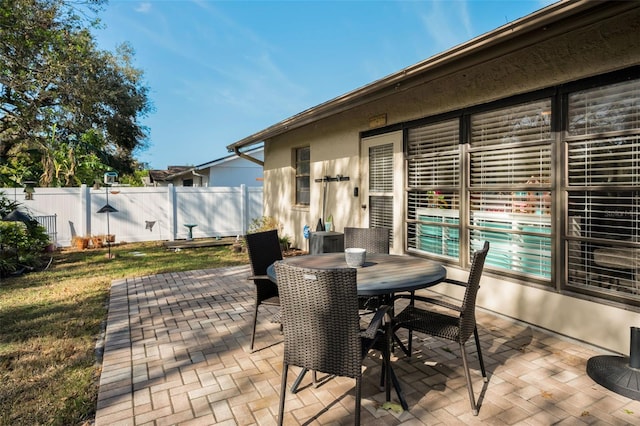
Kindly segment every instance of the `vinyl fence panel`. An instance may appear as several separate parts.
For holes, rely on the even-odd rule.
[[[117,241],[135,242],[172,239],[170,222],[171,218],[170,211],[169,195],[173,189],[169,187],[155,187],[149,188],[127,187],[112,187],[108,188],[91,189],[91,218],[89,233],[93,235],[97,235],[110,233],[116,235]],[[107,202],[108,196],[108,204],[119,211],[112,213],[97,213]],[[154,222],[150,229],[147,228],[147,222]]]
[[[21,208],[33,216],[56,216],[57,246],[69,246],[74,236],[114,234],[117,242],[155,241],[185,239],[189,233],[184,224],[197,224],[192,233],[195,238],[244,235],[252,219],[262,216],[262,187],[175,187],[171,184],[167,187],[103,187],[96,189],[83,186],[79,188],[35,188],[33,200],[26,201],[21,190],[5,189],[4,195],[21,203]],[[111,213],[97,213],[107,203],[118,211]]]
[[[210,236],[243,235],[244,209],[244,200],[243,187],[176,187],[176,221],[177,225],[176,234],[178,239],[187,238],[188,228],[183,225],[190,224],[198,225],[193,230],[193,237]],[[190,201],[194,199],[202,200],[200,205],[195,205]]]
[[[78,235],[84,235],[89,217],[86,210],[87,190],[86,186],[81,188],[35,188],[33,200],[25,201],[22,196],[21,192],[15,200],[21,203],[21,209],[23,209],[32,216],[43,216],[56,215],[57,244],[60,246],[69,246],[73,236]],[[3,193],[10,198],[10,188]]]

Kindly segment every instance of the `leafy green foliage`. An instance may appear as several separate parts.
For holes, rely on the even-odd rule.
[[[41,260],[41,255],[45,248],[49,243],[49,239],[45,229],[36,220],[30,220],[25,222],[7,221],[0,221],[0,277],[5,276],[23,266],[34,268],[40,266]],[[19,207],[20,204],[9,200],[0,192],[0,217],[4,218],[8,214]]]
[[[274,229],[281,231],[282,226],[277,219],[267,216],[263,216],[261,217],[252,219],[249,225],[248,229],[248,233],[256,233]]]
[[[284,250],[288,249],[291,240],[289,236],[283,233],[283,227],[281,223],[276,219],[272,217],[268,216],[264,216],[252,219],[249,225],[247,233],[252,233],[263,232],[269,230],[276,229],[278,232],[279,240],[282,245]]]
[[[132,173],[135,168],[134,153],[146,147],[147,129],[139,124],[138,119],[151,111],[148,90],[144,85],[142,72],[132,66],[133,49],[126,44],[118,47],[115,53],[98,50],[89,28],[97,24],[86,19],[88,8],[79,9],[70,0],[0,0],[0,115],[0,184],[15,186],[26,180],[39,181],[40,186],[74,186],[84,183],[90,185],[107,170],[118,170],[120,174]],[[105,0],[94,0],[87,3],[99,7]]]

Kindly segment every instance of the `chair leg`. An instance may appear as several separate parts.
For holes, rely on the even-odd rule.
[[[470,372],[468,364],[467,356],[465,348],[464,343],[460,343],[460,347],[465,373],[469,395],[473,415],[478,416],[478,409],[475,402],[475,398],[473,390]]]
[[[479,337],[478,333],[477,328],[474,328],[474,337],[475,339],[477,352],[480,365],[481,371],[484,381],[484,382],[488,382],[488,380],[483,359],[481,350]]]
[[[356,380],[356,390],[355,388],[356,393],[355,400],[355,425],[358,426],[360,425],[360,421],[361,399],[361,377],[357,377]]]
[[[412,351],[412,336],[413,332],[411,328],[409,328],[408,331],[408,343],[407,347],[408,351],[408,357],[411,357]],[[415,301],[414,297],[415,295],[415,291],[411,291],[410,294],[411,295],[410,304],[411,307],[415,306]]]
[[[291,388],[291,392],[293,393],[297,393],[298,389],[298,387],[302,381],[308,371],[308,369],[304,367],[295,380]]]
[[[283,363],[283,369],[281,385],[281,389],[279,405],[278,424],[281,426],[283,425],[284,410],[285,400],[286,388],[288,369],[288,365]]]
[[[251,340],[250,346],[250,350],[253,351],[255,338],[256,327],[257,323],[258,309],[259,304],[256,302],[254,311],[253,324]]]
[[[408,335],[407,354],[408,357],[411,357],[412,353],[412,329],[409,329]]]

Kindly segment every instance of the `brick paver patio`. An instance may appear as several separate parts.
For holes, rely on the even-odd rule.
[[[266,308],[261,306],[255,352],[249,353],[254,284],[247,280],[249,266],[174,273],[114,281],[112,285],[96,419],[96,425],[276,425],[282,362],[282,339],[278,324],[271,323]],[[478,312],[478,324],[489,381],[486,385],[479,374],[475,350],[470,355],[475,394],[480,396],[480,411],[477,417],[471,415],[462,365],[456,344],[414,335],[414,355],[408,359],[398,349],[392,360],[406,396],[410,410],[400,413],[381,407],[385,396],[378,387],[380,369],[379,354],[374,353],[366,360],[363,387],[362,425],[454,425],[458,424],[527,425],[640,424],[640,402],[616,394],[593,382],[584,372],[587,360],[601,351],[488,313]],[[334,377],[315,389],[308,377],[297,394],[287,393],[285,425],[353,424],[354,380]]]

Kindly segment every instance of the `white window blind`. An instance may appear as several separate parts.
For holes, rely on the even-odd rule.
[[[568,201],[566,237],[568,241],[567,247],[568,286],[609,297],[640,300],[640,286],[637,273],[640,269],[640,126],[640,80],[633,80],[573,93],[568,96],[568,137],[566,142],[568,179],[567,197]]]
[[[371,228],[380,227],[387,227],[390,231],[390,241],[393,237],[393,177],[394,173],[393,166],[393,144],[384,144],[370,147],[369,152],[369,225]]]
[[[485,240],[491,242],[491,248],[485,264],[492,268],[505,270],[512,274],[531,276],[550,282],[551,274],[551,204],[552,178],[551,165],[552,151],[551,128],[551,99],[544,99],[471,115],[471,138],[469,151],[470,167],[469,183],[470,243],[472,250],[480,247]]]
[[[573,93],[569,95],[569,111],[568,116],[569,128],[569,136],[580,136],[600,134],[607,132],[631,131],[635,133],[640,127],[640,80],[637,79]]]
[[[423,252],[456,259],[459,257],[459,238],[460,180],[460,120],[456,118],[409,129],[407,143],[407,216],[408,248]]]

